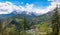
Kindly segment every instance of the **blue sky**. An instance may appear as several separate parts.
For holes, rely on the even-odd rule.
[[[44,8],[50,5],[52,1],[53,2],[54,1],[42,0],[0,0],[0,2],[4,2],[8,1],[11,2],[16,5],[20,5],[25,6],[27,4],[25,3],[34,4],[34,7],[39,7]],[[24,4],[21,4],[22,3]]]
[[[48,12],[53,10],[56,6],[56,1],[54,0],[0,0],[0,14],[9,14],[15,10],[16,12],[21,13],[25,11],[26,11],[27,14],[34,13],[38,15],[40,14],[44,14]]]

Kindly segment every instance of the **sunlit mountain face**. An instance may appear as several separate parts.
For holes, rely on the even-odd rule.
[[[30,1],[26,0],[0,0],[0,15],[5,14],[12,14],[10,13],[17,14],[21,14],[34,15],[38,16],[39,15],[45,14],[55,9],[57,4],[55,3],[57,3],[56,0],[28,0]]]

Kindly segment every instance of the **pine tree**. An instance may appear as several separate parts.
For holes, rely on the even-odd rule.
[[[3,31],[3,26],[1,18],[0,21],[0,35],[4,34],[2,33]]]
[[[23,35],[28,35],[26,34],[27,24],[27,20],[26,16],[24,16],[22,26]]]
[[[24,20],[23,23],[24,30],[26,30],[27,26],[27,19],[25,15],[23,19]]]
[[[55,7],[57,8],[53,10],[55,11],[52,17],[52,23],[53,35],[58,35],[59,31],[59,20],[58,11],[58,7]]]

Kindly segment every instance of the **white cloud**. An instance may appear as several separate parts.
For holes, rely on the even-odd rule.
[[[31,12],[34,7],[34,4],[29,4],[27,3],[25,7],[25,11]]]
[[[1,2],[0,3],[0,14],[9,14],[15,10],[15,11],[19,12],[21,12],[19,11],[23,9],[22,5],[21,7],[17,6],[10,2],[3,2],[5,3]]]
[[[53,10],[56,6],[57,5],[56,2],[51,2],[51,5],[44,9],[38,8],[34,8],[34,4],[28,4],[27,2],[25,10],[27,11],[29,12],[27,13],[32,12],[38,15],[47,13],[48,12]]]
[[[35,8],[34,5],[35,4],[32,4],[26,3],[25,7],[20,5],[18,6],[17,6],[10,2],[6,2],[4,3],[0,2],[0,14],[8,14],[14,11],[14,9],[17,13],[21,13],[25,11],[28,13],[26,14],[34,13],[38,15],[40,14],[44,14],[52,10],[56,7],[56,2],[51,2],[51,5],[44,9],[39,8]],[[23,2],[22,3],[23,5]]]
[[[34,9],[33,11],[37,13],[39,15],[40,14],[44,14],[50,11],[51,11],[56,8],[56,4],[57,6],[56,2],[51,2],[51,5],[44,9],[39,8],[41,9]]]
[[[8,2],[2,3],[1,1],[0,4],[0,14],[4,14],[11,13],[13,10],[12,6],[11,8],[12,3]]]

